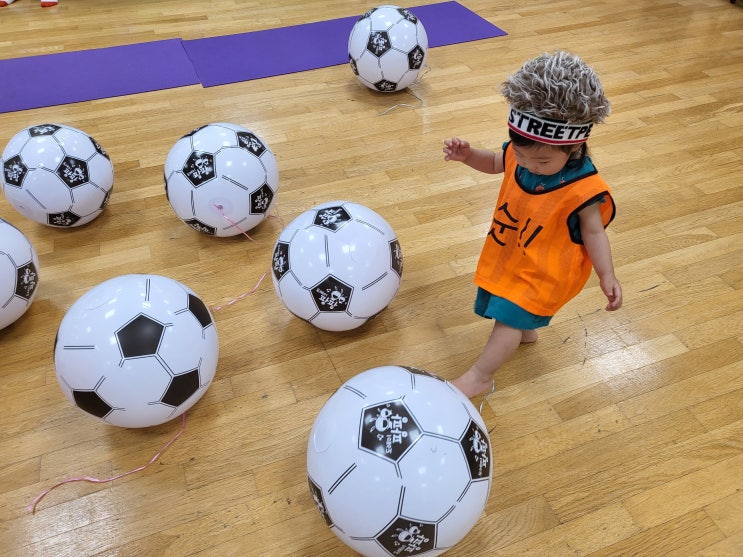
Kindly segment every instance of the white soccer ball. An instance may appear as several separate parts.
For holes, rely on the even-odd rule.
[[[486,426],[471,402],[458,390],[447,382],[427,372],[410,367],[384,366],[365,371],[348,380],[330,397],[317,416],[311,431],[307,449],[308,484],[313,498],[325,522],[345,544],[366,557],[393,557],[399,555],[440,555],[455,545],[472,529],[484,510],[491,486],[491,448]]]
[[[386,308],[399,290],[403,267],[402,251],[396,235],[391,226],[378,213],[360,204],[344,201],[334,201],[319,205],[295,218],[280,234],[274,246],[272,266],[272,276],[275,290],[287,309],[295,315],[321,329],[331,331],[344,331],[359,327]]]
[[[87,223],[99,216],[107,204],[113,187],[114,169],[108,154],[93,138],[79,129],[59,124],[41,124],[21,130],[10,140],[2,154],[2,188],[7,201],[20,213],[31,220],[54,227],[76,227]]]
[[[349,62],[353,72],[362,83],[371,89],[383,92],[391,92],[403,90],[416,81],[426,61],[428,46],[428,38],[423,24],[410,10],[391,5],[383,5],[368,11],[356,22],[350,34],[348,44]]]
[[[199,400],[213,380],[218,360],[218,338],[215,324],[207,307],[193,291],[177,281],[163,276],[130,274],[117,277],[104,282],[85,293],[69,308],[59,327],[54,347],[54,361],[57,379],[66,397],[82,410],[113,425],[128,427],[146,427],[161,424],[184,413]]]
[[[39,262],[36,251],[26,236],[18,229],[3,219],[0,219],[0,330],[13,323],[25,313],[36,296],[39,279]]]
[[[164,172],[166,196],[173,210],[180,219],[196,230],[211,236],[233,236],[252,229],[264,220],[276,201],[279,184],[279,173],[274,155],[265,142],[250,130],[238,125],[227,123],[212,123],[193,130],[178,140],[167,155]]]

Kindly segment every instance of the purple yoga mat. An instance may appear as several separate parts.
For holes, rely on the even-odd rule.
[[[0,94],[0,113],[92,100],[198,84],[208,87],[348,63],[347,47],[349,35],[358,16],[344,18],[247,33],[187,41],[173,39],[121,46],[64,53],[0,60],[0,74],[3,78]],[[410,8],[424,23],[429,41],[428,48],[501,36],[506,33],[455,1]]]
[[[338,19],[240,34],[184,41],[183,45],[204,87],[208,87],[343,64],[348,62],[348,37],[359,15]],[[455,1],[409,8],[423,22],[429,41],[429,48],[450,44],[503,36],[505,32]]]
[[[198,84],[199,80],[196,72],[184,50],[180,38],[129,45],[21,58],[0,60],[0,75],[4,76],[0,98],[0,113],[64,104]]]

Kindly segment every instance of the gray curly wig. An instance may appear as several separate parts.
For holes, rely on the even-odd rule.
[[[592,68],[584,63],[578,56],[565,51],[557,51],[553,54],[547,53],[528,61],[514,74],[502,83],[502,93],[512,107],[520,111],[534,114],[540,117],[566,121],[573,124],[602,123],[610,112],[610,102],[606,97],[598,77]]]

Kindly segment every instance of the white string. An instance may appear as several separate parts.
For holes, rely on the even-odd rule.
[[[378,115],[384,115],[398,108],[402,107],[419,108],[423,106],[423,102],[421,98],[416,95],[408,89],[405,91],[418,99],[419,103],[416,105],[406,103],[402,103],[396,104],[388,108]]]
[[[480,414],[482,414],[483,407],[488,397],[494,393],[495,389],[495,382],[493,379],[491,390],[487,393],[484,395],[483,399],[480,404],[479,409]]]
[[[419,101],[417,105],[410,104],[406,103],[402,103],[396,104],[388,108],[378,115],[384,115],[400,107],[419,108],[423,106],[423,100],[417,95],[411,91],[409,87],[404,91],[413,96]],[[411,85],[415,85],[420,83],[425,75],[432,69],[426,63],[425,67],[426,71],[418,76],[418,77]]]

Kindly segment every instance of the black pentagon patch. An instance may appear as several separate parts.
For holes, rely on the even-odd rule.
[[[132,319],[115,333],[124,359],[155,355],[162,339],[166,327],[161,323],[143,314],[140,314]]]
[[[62,127],[54,124],[41,124],[32,127],[28,129],[30,137],[47,136],[52,135]]]
[[[21,187],[23,181],[28,172],[28,168],[23,162],[19,155],[15,155],[4,162],[3,167],[5,181],[8,185],[16,187]]]
[[[200,381],[198,369],[194,369],[185,373],[174,376],[160,402],[173,407],[177,407],[182,404],[195,393],[196,393],[200,386]]]
[[[391,267],[399,277],[402,277],[403,269],[403,260],[402,251],[398,240],[396,239],[389,242],[390,254],[390,265]]]
[[[277,242],[273,253],[272,262],[272,270],[276,280],[280,280],[289,270],[290,266],[289,255],[289,243],[283,242]]]
[[[165,176],[165,172],[163,172],[163,179],[165,192],[167,201],[170,202],[169,195],[168,184],[168,180],[166,174]]]
[[[489,456],[489,440],[487,435],[476,422],[471,421],[460,443],[464,451],[467,462],[469,467],[470,475],[473,480],[485,479],[490,477],[491,462]]]
[[[416,45],[407,55],[408,61],[408,65],[409,69],[414,70],[420,69],[423,63],[425,57],[425,53],[420,45]]]
[[[61,180],[70,188],[85,184],[89,181],[89,173],[87,163],[83,160],[68,156],[66,156],[55,171]]]
[[[378,91],[383,92],[393,92],[397,89],[397,84],[388,80],[384,79],[374,83],[374,86]]]
[[[206,305],[199,297],[189,293],[188,296],[188,308],[189,310],[199,322],[202,328],[205,328],[212,324],[212,318]]]
[[[369,18],[373,12],[375,12],[378,8],[375,7],[370,9],[361,16],[359,18],[357,21],[360,21],[366,18]]]
[[[102,419],[106,417],[111,412],[113,408],[94,391],[88,390],[73,390],[72,393],[75,403],[79,408],[92,415]]]
[[[188,225],[195,230],[202,233],[212,236],[216,236],[216,228],[203,223],[197,219],[189,219],[184,221]]]
[[[213,155],[205,152],[192,152],[182,167],[182,172],[194,187],[198,187],[204,183],[215,178],[216,174]]]
[[[90,139],[96,151],[110,161],[110,157],[103,147],[93,138],[91,136]]]
[[[274,192],[265,182],[262,186],[250,194],[250,214],[265,214],[269,207],[274,197]]]
[[[371,31],[367,44],[367,50],[379,58],[392,48],[391,41],[387,32],[388,31]]]
[[[318,310],[322,312],[335,312],[337,313],[346,312],[350,303],[353,291],[353,287],[345,283],[332,275],[329,275],[309,291]]]
[[[259,158],[267,149],[264,143],[254,134],[250,132],[236,132],[237,139],[239,147],[252,153]]]
[[[72,227],[79,221],[81,217],[69,211],[63,211],[65,212],[47,214],[47,223],[52,226],[65,227]]]
[[[390,555],[422,555],[434,548],[436,541],[436,524],[424,522],[399,517],[376,537],[377,542],[385,548]]]
[[[336,206],[334,207],[328,207],[320,209],[316,212],[313,222],[314,225],[322,227],[334,232],[338,230],[348,222],[352,220],[351,216],[343,206]]]
[[[313,500],[317,508],[328,527],[333,527],[334,524],[325,504],[321,489],[308,475],[308,483]]]
[[[354,75],[358,76],[359,74],[358,68],[355,60],[349,55],[349,63],[351,68]]]
[[[107,206],[110,200],[110,198],[112,190],[110,188],[105,194],[100,206],[99,209],[102,210]]]
[[[20,297],[26,300],[30,300],[38,284],[38,272],[33,261],[32,261],[16,269],[17,273],[15,295]]]
[[[413,24],[417,23],[418,19],[414,14],[407,9],[403,8],[398,8],[398,10],[397,10],[405,19],[409,21]]]
[[[395,462],[399,460],[407,451],[422,435],[421,430],[410,412],[401,400],[396,400],[371,406],[363,409],[362,416],[359,447]]]

